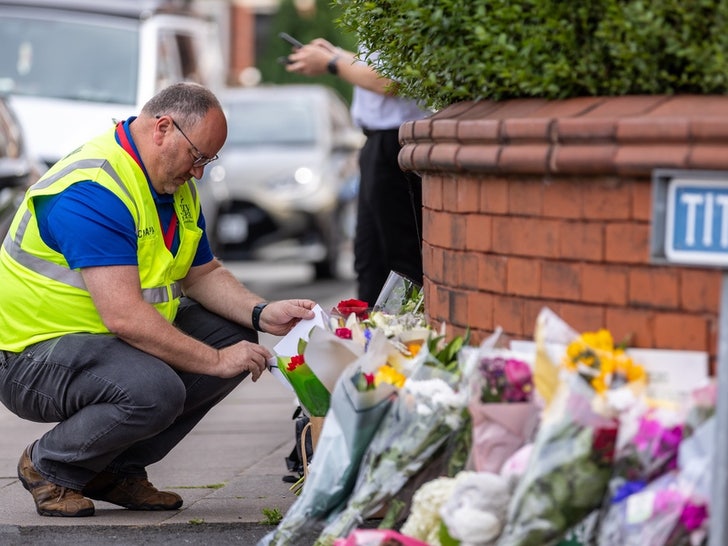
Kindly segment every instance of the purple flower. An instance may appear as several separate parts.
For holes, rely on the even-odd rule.
[[[680,520],[683,525],[688,531],[692,531],[700,527],[708,516],[707,508],[704,504],[698,505],[688,502],[681,513]]]
[[[530,400],[533,391],[532,374],[530,368],[526,363],[512,358],[506,359],[500,356],[487,356],[481,359],[479,367],[484,382],[481,395],[481,401],[486,403],[507,402],[526,402]]]
[[[615,504],[622,501],[629,496],[640,491],[645,488],[646,484],[645,480],[638,480],[636,481],[630,481],[626,482],[617,489],[612,498],[611,502]]]
[[[634,446],[644,459],[644,464],[652,462],[659,473],[676,468],[678,451],[683,435],[683,428],[681,424],[668,428],[664,427],[659,420],[643,416],[640,420],[638,429],[633,439]]]
[[[663,429],[660,439],[660,442],[655,446],[654,455],[656,457],[662,457],[669,454],[672,457],[676,457],[683,435],[683,431],[682,426],[677,425],[669,429]]]

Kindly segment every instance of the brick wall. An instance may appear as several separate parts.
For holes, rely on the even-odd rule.
[[[476,344],[499,325],[514,338],[531,339],[538,311],[547,305],[580,332],[606,326],[618,341],[631,335],[630,345],[636,347],[707,351],[715,362],[722,270],[650,264],[651,181],[653,168],[728,170],[728,97],[646,97],[584,98],[550,102],[537,99],[456,104],[426,120],[404,124],[399,133],[404,145],[399,164],[423,174],[423,249],[427,314],[433,323],[446,322],[452,335],[463,333],[469,326]]]

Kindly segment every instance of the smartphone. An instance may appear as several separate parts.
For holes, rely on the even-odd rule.
[[[284,32],[280,32],[279,37],[291,45],[292,47],[296,48],[300,48],[304,45],[302,43],[290,35]]]

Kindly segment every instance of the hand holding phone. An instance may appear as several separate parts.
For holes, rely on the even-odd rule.
[[[303,44],[299,41],[290,35],[284,32],[280,32],[279,37],[291,45],[292,47],[297,49],[303,47]]]

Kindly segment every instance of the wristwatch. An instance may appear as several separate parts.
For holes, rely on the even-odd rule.
[[[338,68],[337,63],[340,57],[339,55],[335,55],[335,56],[331,58],[326,67],[328,72],[333,75],[338,75]]]
[[[262,302],[254,306],[252,313],[252,318],[251,320],[253,328],[257,331],[261,332],[263,331],[260,325],[260,317],[263,310],[268,304],[268,302]]]

